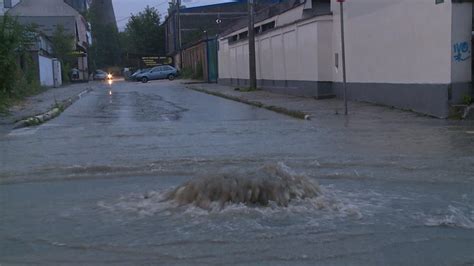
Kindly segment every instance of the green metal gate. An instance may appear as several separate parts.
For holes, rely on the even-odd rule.
[[[217,53],[218,51],[217,47],[218,43],[216,38],[212,39],[208,39],[207,42],[207,52],[208,72],[208,81],[211,82],[217,82],[218,78],[218,57]]]

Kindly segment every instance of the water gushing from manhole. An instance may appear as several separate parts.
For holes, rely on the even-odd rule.
[[[293,171],[283,163],[266,165],[256,171],[242,174],[234,173],[219,174],[206,176],[195,178],[187,182],[168,193],[165,197],[165,201],[173,201],[181,205],[186,205],[191,204],[204,209],[210,209],[211,205],[217,203],[223,208],[226,204],[241,204],[259,206],[267,206],[269,202],[273,202],[280,206],[288,206],[290,201],[317,197],[320,193],[319,185],[304,175],[293,172]]]

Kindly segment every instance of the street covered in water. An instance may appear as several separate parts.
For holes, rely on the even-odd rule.
[[[0,264],[78,264],[253,265],[474,265],[474,126],[473,122],[441,120],[382,107],[378,117],[332,115],[306,121],[191,90],[177,81],[157,81],[144,84],[118,81],[111,84],[93,82],[93,89],[54,119],[42,125],[14,130],[3,128],[0,132]],[[174,190],[184,184],[191,184],[196,191]],[[254,198],[246,193],[247,183],[258,187],[252,191]],[[213,186],[221,191],[209,190]]]

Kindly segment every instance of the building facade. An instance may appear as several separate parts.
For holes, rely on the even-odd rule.
[[[20,2],[20,0],[0,0],[0,16],[1,16],[7,12],[10,9]]]
[[[16,17],[21,24],[35,25],[38,31],[48,37],[52,37],[58,26],[62,26],[67,34],[73,37],[75,45],[73,48],[77,57],[77,64],[72,66],[78,69],[80,73],[79,80],[87,81],[89,76],[88,71],[87,53],[90,42],[88,31],[89,31],[88,23],[80,13],[62,0],[23,0],[10,9],[6,14]]]
[[[448,117],[450,105],[460,103],[465,96],[473,94],[472,85],[472,2],[455,0],[437,2],[430,0],[409,1],[399,0],[354,0],[345,2],[345,27],[348,92],[349,99],[376,103],[414,111],[439,117]],[[276,15],[263,17],[256,25],[257,73],[259,87],[277,92],[321,98],[334,96],[342,97],[342,73],[340,21],[339,3],[335,0],[327,1],[295,1],[292,6]],[[248,84],[248,51],[247,28],[243,27],[226,33],[219,39],[219,74],[220,82],[239,86]]]

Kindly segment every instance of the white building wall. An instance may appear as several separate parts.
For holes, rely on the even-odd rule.
[[[296,81],[331,81],[332,77],[332,53],[331,42],[332,20],[330,16],[324,16],[279,28],[263,34],[256,37],[256,51],[257,79],[262,80],[270,80],[283,81],[287,80]],[[248,41],[242,41],[232,44],[228,44],[228,40],[224,38],[220,40],[219,51],[219,79],[249,79],[248,64]],[[321,40],[318,38],[326,38]]]
[[[451,69],[452,81],[453,83],[462,82],[467,82],[471,81],[472,50],[472,45],[471,41],[472,35],[472,3],[457,3],[452,5],[452,35],[451,44],[452,50],[451,57],[452,65]]]
[[[345,2],[345,24],[347,75],[348,82],[372,83],[433,84],[446,84],[451,82],[451,16],[452,3],[448,0],[441,4],[435,4],[435,0],[353,0]],[[336,53],[341,54],[340,27],[340,17],[339,4],[336,0],[332,0],[331,7],[334,17],[334,27],[333,40]],[[342,81],[342,71],[334,68],[334,81]]]
[[[40,82],[41,86],[49,87],[53,87],[55,84],[54,80],[53,65],[53,60],[49,58],[39,55],[38,57],[40,77]]]
[[[275,26],[281,26],[292,23],[302,18],[303,11],[304,7],[304,5],[301,5],[297,7],[281,14],[277,16],[277,25]]]

